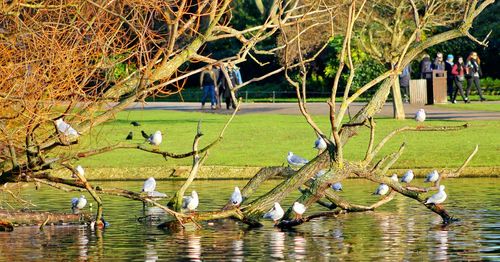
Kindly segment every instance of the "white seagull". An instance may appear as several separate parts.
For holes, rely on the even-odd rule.
[[[332,184],[331,188],[335,191],[343,191],[342,184],[339,182],[335,182],[337,183]]]
[[[313,149],[314,148],[318,150],[321,151],[327,148],[327,145],[324,139],[320,136],[319,135],[316,141],[315,141]]]
[[[440,204],[444,202],[446,200],[447,196],[447,195],[444,190],[445,188],[445,186],[440,184],[439,191],[426,200],[425,204]]]
[[[413,180],[414,176],[413,172],[411,169],[409,170],[402,176],[401,181],[402,182],[407,183],[407,184],[411,182]]]
[[[278,220],[280,220],[284,215],[284,211],[278,202],[275,202],[273,208],[265,214],[264,214],[263,218],[265,218],[272,219],[277,225]]]
[[[144,183],[142,188],[142,192],[146,192],[149,193],[155,191],[156,186],[156,182],[154,178],[155,177],[149,177]]]
[[[75,169],[78,175],[79,174],[80,176],[84,176],[85,172],[82,166],[80,165],[78,165]],[[72,174],[72,178],[77,178],[78,176],[76,174]]]
[[[398,182],[398,179],[397,174],[393,174],[390,178],[392,181],[397,182]]]
[[[199,204],[199,200],[197,192],[193,190],[191,194],[191,196],[184,196],[183,199],[182,208],[190,211],[194,211],[198,206]]]
[[[86,206],[87,202],[87,201],[84,195],[82,195],[78,198],[76,197],[71,199],[73,200],[71,201],[72,205],[72,209],[74,214],[80,213],[79,212],[79,210],[84,208]]]
[[[427,175],[425,181],[423,182],[436,182],[438,180],[440,176],[438,172],[436,171],[438,170],[433,170],[432,172]]]
[[[383,195],[387,194],[389,190],[389,186],[383,183],[382,182],[373,194],[374,195]]]
[[[293,152],[288,152],[287,160],[290,165],[297,166],[302,166],[308,163],[309,161],[299,156],[293,154]]]
[[[426,114],[424,109],[420,109],[416,112],[415,117],[415,121],[420,122],[424,122],[426,118]]]
[[[235,187],[230,199],[232,204],[235,206],[239,206],[242,202],[243,199],[242,198],[241,192],[239,188],[240,187]]]
[[[63,120],[62,116],[61,118],[59,118],[54,121],[58,131],[68,137],[72,138],[76,138],[80,135],[79,134],[76,130]]]
[[[148,139],[148,141],[151,145],[158,146],[161,144],[162,140],[162,135],[161,131],[156,131],[155,133],[151,135]]]
[[[302,214],[306,211],[306,207],[302,204],[298,202],[294,202],[293,206],[292,208],[296,215],[296,219],[302,219]]]

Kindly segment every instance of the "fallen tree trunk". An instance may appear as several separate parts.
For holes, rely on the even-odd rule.
[[[46,224],[54,224],[58,225],[67,224],[79,224],[85,222],[89,222],[91,218],[90,214],[77,214],[61,213],[57,213],[42,211],[16,211],[0,210],[0,221],[4,222],[9,223],[14,226],[25,225],[30,225],[30,226]]]

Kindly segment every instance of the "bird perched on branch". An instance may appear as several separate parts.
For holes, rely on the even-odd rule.
[[[389,190],[389,186],[383,183],[382,182],[373,194],[374,195],[383,195],[387,194]]]
[[[326,149],[327,147],[327,145],[324,139],[320,136],[319,135],[316,141],[315,140],[314,146],[313,148],[318,150],[318,154],[319,153]]]
[[[197,192],[193,190],[191,193],[191,196],[185,196],[183,197],[182,208],[191,211],[195,211],[199,204],[199,200]]]
[[[80,135],[79,134],[76,130],[63,120],[62,116],[61,118],[59,118],[54,121],[58,131],[64,135],[70,138],[76,138]]]
[[[302,219],[302,216],[306,209],[305,205],[302,204],[298,202],[294,202],[293,206],[292,208],[296,215],[296,218],[294,219]]]
[[[265,214],[264,214],[263,218],[270,219],[272,219],[276,225],[280,219],[284,216],[284,211],[278,202],[275,202],[273,208]]]
[[[293,152],[288,152],[287,161],[290,164],[288,165],[297,166],[302,166],[308,163],[309,162],[308,160],[301,157],[293,154]]]
[[[126,139],[127,140],[132,140],[133,138],[133,133],[134,132],[130,131],[127,136]]]
[[[143,138],[147,139],[152,135],[147,134],[144,130],[141,130],[141,134]]]
[[[134,126],[140,126],[142,125],[138,122],[134,121],[133,120],[130,124]]]
[[[398,178],[397,174],[393,174],[390,178],[392,181],[397,182],[398,182]]]
[[[240,190],[239,187],[235,187],[230,199],[232,204],[235,206],[239,206],[242,202],[242,195]]]
[[[332,184],[331,188],[335,191],[343,191],[342,184],[339,182],[335,182],[337,183]]]
[[[84,176],[85,172],[82,166],[80,165],[78,165],[75,169],[75,170],[80,176]],[[73,175],[72,173],[72,178],[77,178],[78,176],[74,173]]]
[[[87,201],[84,195],[82,195],[78,198],[72,198],[72,202],[71,200],[72,206],[72,210],[74,214],[78,214],[80,210],[84,208],[86,206],[87,202]]]
[[[440,185],[438,192],[436,193],[426,200],[425,204],[440,204],[444,202],[446,200],[447,196],[447,195],[444,190],[445,190],[445,186],[444,185]]]
[[[413,180],[414,176],[413,172],[412,170],[408,170],[402,177],[400,182],[406,183],[408,184]]]
[[[436,182],[438,180],[440,176],[438,172],[436,171],[438,170],[433,170],[432,172],[427,175],[425,181],[423,182]]]
[[[161,131],[157,131],[149,137],[147,141],[152,145],[157,146],[159,146],[161,144],[162,140],[162,135]]]

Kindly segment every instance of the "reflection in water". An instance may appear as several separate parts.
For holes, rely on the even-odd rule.
[[[297,235],[293,238],[294,248],[294,256],[296,261],[299,260],[304,260],[306,257],[306,240],[304,237]]]
[[[193,234],[189,234],[188,236],[187,234],[188,246],[188,258],[192,261],[202,261],[201,258],[201,237]]]
[[[232,255],[233,253],[232,261],[243,261],[244,257],[243,247],[243,243],[244,243],[242,239],[236,239],[238,240],[233,240],[232,245]]]
[[[88,248],[89,240],[87,235],[88,233],[86,229],[85,228],[81,228],[76,232],[78,232],[77,243],[79,251],[79,255],[81,260],[87,260],[88,258]]]
[[[448,260],[448,231],[444,230],[439,230],[437,231],[431,231],[430,233],[433,237],[435,239],[434,243],[436,246],[435,250],[436,254],[432,257],[436,259],[437,260],[443,261],[444,260]]]
[[[154,262],[158,260],[158,255],[156,250],[154,246],[155,245],[150,244],[146,244],[145,261],[148,262]]]
[[[285,243],[285,233],[277,230],[273,230],[270,235],[271,235],[269,244],[271,252],[271,257],[274,259],[278,259],[283,260],[285,259],[284,255]]]

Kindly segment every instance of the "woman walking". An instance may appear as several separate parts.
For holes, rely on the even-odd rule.
[[[201,73],[200,80],[200,85],[202,90],[203,88],[203,95],[201,101],[201,108],[203,109],[207,98],[210,97],[211,105],[211,109],[214,110],[216,109],[216,105],[217,101],[216,96],[216,86],[217,82],[216,80],[217,78],[216,73],[213,68],[211,64]]]
[[[467,82],[468,82],[466,94],[467,97],[469,97],[471,87],[474,84],[480,97],[481,102],[487,100],[482,96],[482,91],[480,85],[480,77],[482,76],[482,72],[480,66],[480,59],[477,54],[476,52],[471,52],[468,58],[467,59],[467,64],[466,64],[468,72],[469,77]]]
[[[466,67],[463,60],[463,57],[460,56],[457,63],[453,65],[451,72],[453,76],[453,80],[455,85],[455,88],[452,94],[452,96],[451,100],[454,105],[456,102],[456,98],[459,91],[462,97],[464,102],[468,104],[468,97],[465,96],[463,90],[463,84],[465,80],[465,77]]]

